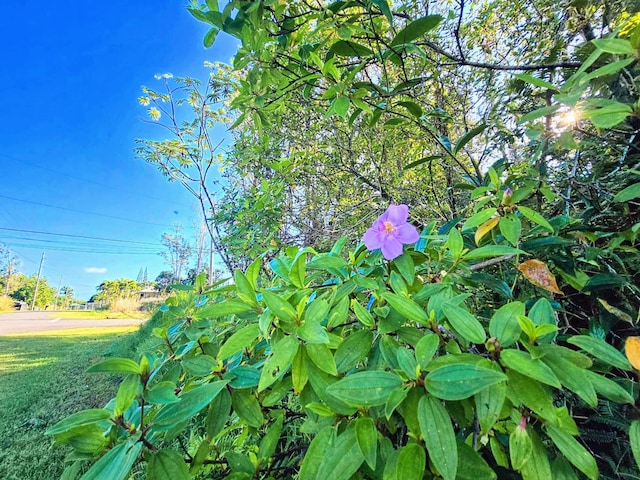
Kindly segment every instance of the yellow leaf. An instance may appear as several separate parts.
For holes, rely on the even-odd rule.
[[[628,360],[631,364],[636,370],[640,370],[640,337],[634,336],[627,338],[625,345],[625,353]]]
[[[619,309],[611,305],[604,300],[599,298],[598,300],[601,304],[608,312],[622,320],[631,324],[634,324],[634,322],[630,315]]]
[[[490,219],[478,227],[478,228],[475,234],[475,241],[476,245],[478,245],[483,236],[489,232],[499,223],[500,217],[495,217]]]
[[[555,277],[549,270],[547,266],[541,260],[532,259],[519,264],[518,269],[530,283],[551,292],[563,295],[563,292],[558,287]]]

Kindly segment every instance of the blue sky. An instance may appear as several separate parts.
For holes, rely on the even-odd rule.
[[[21,271],[28,275],[36,273],[41,255],[45,251],[43,274],[55,288],[61,280],[85,300],[95,292],[95,287],[105,279],[136,278],[140,269],[147,267],[151,279],[167,268],[158,253],[162,232],[169,232],[176,221],[187,227],[193,226],[195,202],[178,184],[169,184],[152,166],[134,157],[135,138],[162,138],[162,130],[144,123],[145,109],[136,103],[143,85],[160,88],[154,74],[170,72],[175,75],[206,79],[205,61],[230,61],[235,47],[230,37],[220,36],[214,47],[206,50],[201,43],[207,28],[185,10],[186,0],[84,2],[69,0],[62,2],[5,2],[0,22],[0,39],[3,49],[0,83],[0,242],[6,243],[21,258]],[[128,243],[79,238],[72,235],[122,240]],[[58,235],[36,234],[41,231]]]

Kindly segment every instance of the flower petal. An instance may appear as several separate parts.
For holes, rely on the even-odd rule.
[[[381,248],[384,236],[385,236],[384,232],[381,232],[374,227],[368,229],[365,233],[362,239],[365,245],[368,250],[373,250]]]
[[[403,251],[403,246],[401,242],[396,238],[392,235],[388,235],[383,238],[381,249],[384,258],[388,260],[392,260],[402,255]]]
[[[420,236],[416,228],[410,224],[406,223],[405,224],[397,226],[394,232],[394,234],[399,241],[404,244],[412,244],[418,241]]]
[[[407,222],[408,216],[408,206],[403,204],[399,205],[390,205],[384,214],[387,214],[387,221],[391,222],[394,226],[398,226]]]

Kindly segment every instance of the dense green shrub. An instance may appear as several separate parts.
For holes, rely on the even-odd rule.
[[[48,429],[57,442],[73,445],[76,459],[100,458],[83,478],[124,479],[135,461],[145,461],[148,478],[283,478],[298,474],[300,478],[432,478],[506,478],[517,473],[524,478],[571,478],[578,471],[595,480],[607,459],[601,450],[597,461],[580,438],[580,428],[605,407],[622,413],[626,405],[634,405],[637,390],[630,364],[622,353],[604,340],[598,328],[565,323],[564,296],[548,294],[557,288],[545,263],[536,260],[535,247],[568,243],[563,229],[572,224],[569,218],[547,219],[521,204],[527,193],[514,186],[507,191],[493,172],[486,189],[489,201],[461,226],[426,226],[417,244],[390,262],[362,247],[344,253],[341,241],[327,254],[293,247],[271,262],[265,273],[258,259],[245,272],[235,271],[234,284],[207,287],[201,275],[193,287],[184,287],[165,302],[163,323],[152,330],[158,346],[147,350],[138,363],[126,358],[111,358],[91,367],[89,371],[127,374],[115,399],[102,409],[79,412]],[[628,450],[618,460],[618,469],[635,468]],[[624,431],[629,428],[630,418],[623,413],[615,417]],[[496,228],[477,233],[493,217]],[[571,255],[580,256],[580,245],[574,245]],[[638,423],[632,423],[632,434],[637,435]]]
[[[253,174],[246,182],[233,176],[220,210],[210,197],[200,197],[202,208],[216,220],[212,240],[225,247],[225,264],[240,266],[229,285],[206,286],[201,275],[192,287],[178,288],[162,307],[163,317],[139,359],[112,358],[91,367],[89,371],[127,374],[115,398],[105,408],[79,412],[49,429],[56,442],[74,446],[73,460],[94,462],[82,479],[126,479],[134,463],[152,479],[210,478],[393,479],[463,479],[638,478],[640,435],[637,406],[639,274],[638,92],[639,15],[615,32],[607,8],[544,2],[547,14],[533,27],[554,37],[562,23],[602,20],[599,39],[585,27],[587,42],[576,46],[575,31],[547,46],[546,37],[520,29],[521,14],[534,21],[541,12],[512,1],[502,32],[517,32],[527,39],[505,38],[507,61],[520,54],[533,64],[497,64],[475,27],[496,22],[501,2],[487,2],[478,10],[426,15],[421,2],[351,1],[324,2],[252,2],[233,0],[220,11],[215,0],[189,11],[211,27],[204,44],[208,46],[221,30],[242,43],[234,59],[235,76],[207,84],[215,93],[201,97],[189,79],[176,79],[186,99],[178,99],[146,89],[142,102],[156,119],[165,100],[205,112],[192,124],[174,124],[177,139],[147,143],[143,153],[165,173],[185,172],[214,164],[202,126],[217,120],[208,102],[229,101],[239,133],[230,160],[239,175]],[[363,230],[360,225],[381,202],[410,203],[422,230],[418,241],[398,256],[393,248],[370,252],[353,241]],[[299,245],[327,245],[335,230],[349,234],[330,249],[283,247],[283,238],[298,233]],[[493,103],[483,123],[475,106]],[[472,60],[482,50],[489,57],[485,63]],[[81,463],[73,463],[66,478],[73,478]],[[625,13],[624,1],[610,6]],[[387,234],[399,225],[381,226]],[[301,130],[301,114],[310,128]],[[536,34],[540,43],[528,50]],[[440,27],[453,35],[435,34]]]

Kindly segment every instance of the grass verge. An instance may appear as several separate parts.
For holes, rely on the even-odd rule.
[[[110,345],[132,335],[126,335],[138,329],[138,326],[79,329],[51,332],[38,336],[26,335],[0,336],[0,478],[4,480],[39,480],[60,478],[64,467],[64,459],[69,450],[63,447],[53,446],[50,438],[43,434],[46,429],[68,415],[82,409],[103,407],[116,393],[121,377],[110,375],[85,373],[86,368],[97,361]]]
[[[148,318],[151,314],[148,312],[135,311],[125,312],[102,310],[83,310],[81,311],[76,311],[56,312],[55,316],[60,318],[71,319],[128,319],[132,318],[137,319],[141,319]]]

